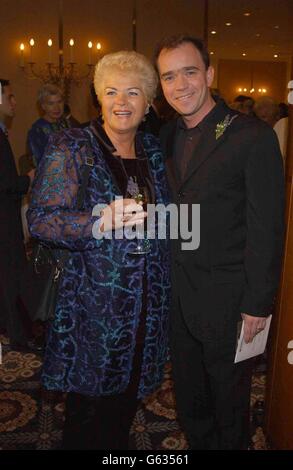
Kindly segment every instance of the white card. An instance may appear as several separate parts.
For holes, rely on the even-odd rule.
[[[240,335],[237,346],[234,362],[235,363],[242,361],[261,354],[264,352],[266,345],[269,331],[272,315],[269,315],[266,320],[266,324],[265,328],[256,335],[250,343],[246,343],[244,340],[244,322],[242,322],[242,326]]]

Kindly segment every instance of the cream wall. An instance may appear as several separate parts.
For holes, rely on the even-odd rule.
[[[138,51],[143,53],[152,58],[155,45],[163,36],[180,33],[189,33],[195,36],[203,37],[203,6],[204,2],[201,0],[170,0],[166,1],[154,0],[137,0],[137,26],[138,36],[137,45]],[[168,13],[172,11],[172,14]]]
[[[19,43],[28,41],[32,36],[36,42],[34,49],[34,60],[43,66],[48,59],[48,50],[47,41],[50,36],[53,41],[52,54],[57,63],[58,57],[57,43],[58,39],[58,12],[59,0],[0,0],[0,16],[1,20],[0,39],[0,76],[11,80],[17,99],[17,113],[10,130],[11,142],[17,158],[24,153],[27,130],[38,116],[35,102],[37,91],[41,84],[40,80],[27,80],[18,66],[19,62]],[[88,41],[101,42],[103,46],[103,53],[124,49],[132,49],[132,22],[133,0],[63,0],[64,8],[64,55],[65,63],[69,58],[69,50],[68,41],[73,36],[75,40],[75,60],[79,63],[86,64],[88,60]],[[155,44],[162,36],[185,31],[196,35],[201,35],[202,12],[202,0],[171,0],[164,2],[157,0],[137,0],[137,50],[146,54],[151,58]],[[74,116],[81,121],[87,121],[94,113],[88,91],[89,81],[80,87],[72,86],[70,105]],[[168,15],[166,9],[166,3],[172,8],[172,15]],[[85,65],[81,71],[88,71]],[[24,55],[28,59],[28,50]]]

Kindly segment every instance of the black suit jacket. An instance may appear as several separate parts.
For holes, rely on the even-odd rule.
[[[173,286],[175,295],[179,297],[187,323],[192,326],[199,309],[198,321],[203,318],[212,323],[224,315],[231,298],[234,318],[239,318],[242,312],[257,316],[265,316],[269,314],[278,283],[281,263],[284,228],[284,180],[282,159],[277,138],[273,130],[262,121],[240,114],[229,108],[220,99],[210,117],[206,121],[200,142],[189,164],[184,180],[180,183],[173,156],[176,127],[176,121],[168,123],[161,131],[161,142],[166,158],[166,166],[173,202],[177,204],[188,204],[190,214],[192,204],[200,204],[200,244],[198,249],[191,251],[182,251],[180,239],[172,241]],[[216,138],[216,128],[228,115],[229,119],[236,116],[220,137]],[[233,284],[241,287],[236,296]]]
[[[27,192],[29,188],[30,180],[28,176],[20,176],[18,175],[12,150],[8,140],[6,136],[0,128],[0,246],[7,245],[11,245],[22,240],[22,227],[20,210],[21,204],[21,196]]]

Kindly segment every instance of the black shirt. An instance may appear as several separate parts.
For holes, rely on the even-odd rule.
[[[214,113],[217,106],[214,106],[206,116],[202,120],[198,125],[192,128],[187,128],[182,117],[178,119],[177,124],[176,130],[175,147],[175,151],[174,155],[175,163],[181,181],[183,181],[188,166],[193,156],[196,155],[196,149],[198,146],[204,133],[205,128],[209,121],[212,117]]]

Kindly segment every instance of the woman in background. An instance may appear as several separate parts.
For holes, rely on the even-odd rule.
[[[62,90],[55,85],[47,83],[40,88],[37,101],[43,115],[33,123],[32,127],[28,133],[28,140],[29,153],[32,155],[35,165],[38,166],[47,146],[50,135],[64,129],[71,127],[70,121],[65,119],[64,115],[64,100]]]

